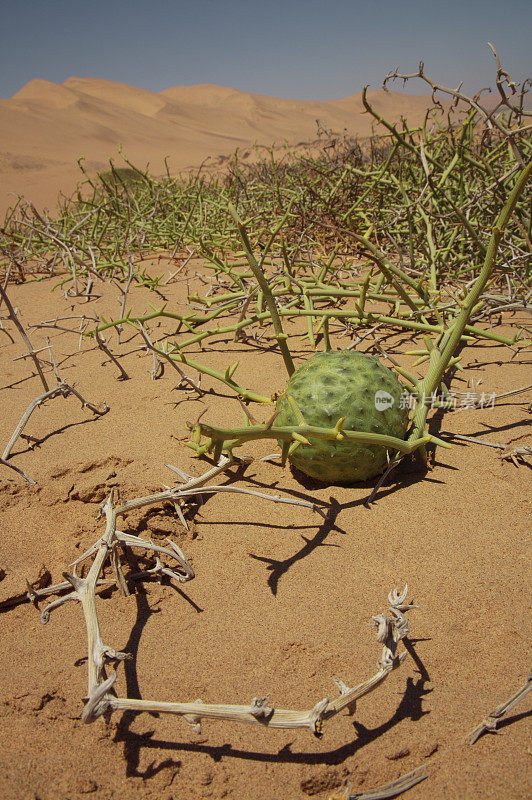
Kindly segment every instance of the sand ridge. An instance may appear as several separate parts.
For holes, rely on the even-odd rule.
[[[76,160],[83,155],[90,172],[108,169],[110,156],[120,164],[118,150],[121,145],[127,157],[143,168],[149,162],[153,173],[163,174],[165,157],[173,174],[199,165],[202,161],[232,154],[237,147],[244,151],[254,145],[287,144],[293,145],[314,140],[317,135],[317,121],[327,129],[360,137],[371,135],[372,120],[364,111],[360,94],[325,102],[279,99],[212,85],[180,86],[152,92],[121,83],[99,79],[72,77],[60,84],[38,79],[32,80],[11,98],[0,100],[0,214],[15,201],[11,193],[23,193],[39,207],[54,208],[59,190],[70,195],[81,176]],[[393,122],[405,115],[413,125],[421,123],[431,99],[378,90],[369,92],[368,97],[378,111]]]

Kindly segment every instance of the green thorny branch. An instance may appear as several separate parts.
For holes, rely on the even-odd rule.
[[[298,447],[310,444],[308,437],[339,441],[344,440],[357,441],[363,444],[384,446],[397,455],[411,453],[418,449],[426,460],[426,445],[430,442],[436,445],[449,447],[438,438],[425,432],[426,420],[429,408],[423,398],[432,395],[440,386],[447,369],[458,361],[453,355],[461,340],[472,312],[492,275],[500,241],[516,204],[532,173],[532,160],[521,171],[510,194],[493,227],[482,268],[472,288],[464,300],[460,302],[460,311],[429,348],[430,352],[429,368],[424,378],[419,380],[401,368],[396,370],[412,384],[410,390],[416,399],[412,424],[406,441],[393,437],[364,432],[343,430],[343,417],[330,429],[305,425],[304,418],[298,426],[274,426],[276,414],[266,423],[230,428],[221,428],[199,422],[193,428],[193,440],[187,444],[200,455],[211,451],[217,460],[224,449],[231,454],[233,449],[248,441],[269,438],[282,442],[282,462]],[[239,228],[250,264],[254,261],[253,272],[261,275],[260,286],[265,285],[265,280],[252,254],[244,226],[238,219]],[[283,333],[278,315],[276,333]],[[277,340],[288,350],[284,336]],[[275,300],[271,295],[271,303],[275,306]],[[202,435],[206,439],[201,443]]]
[[[532,159],[521,171],[512,190],[493,227],[482,268],[468,295],[461,303],[461,309],[434,347],[431,351],[428,371],[423,379],[415,384],[418,397],[429,396],[439,387],[445,373],[452,361],[453,356],[474,307],[489,281],[493,271],[500,241],[518,200],[532,174]],[[416,440],[425,427],[428,408],[427,404],[418,402],[415,409],[409,441]]]

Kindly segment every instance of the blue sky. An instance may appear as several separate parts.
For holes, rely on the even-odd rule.
[[[377,88],[387,71],[397,65],[405,72],[416,71],[419,60],[424,60],[427,73],[442,83],[455,85],[462,79],[469,92],[493,82],[493,58],[485,43],[490,40],[498,49],[506,69],[518,80],[532,75],[532,3],[528,0],[394,0],[223,0],[17,0],[0,0],[2,25],[0,35],[0,97],[10,97],[32,78],[40,77],[58,83],[73,75],[120,81],[154,91],[177,85],[213,83],[252,92],[290,98],[327,100],[358,92],[365,83]],[[420,94],[426,90],[416,81],[408,90]]]

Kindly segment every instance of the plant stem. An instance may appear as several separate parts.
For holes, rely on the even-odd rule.
[[[239,217],[233,205],[229,203],[229,211],[238,229],[247,259],[268,306],[271,316],[275,332],[275,337],[278,341],[283,360],[289,376],[291,376],[295,370],[292,358],[286,342],[287,337],[283,330],[276,304],[269,285],[262,271],[253,254],[251,246],[246,229]],[[283,220],[279,227],[283,224]]]

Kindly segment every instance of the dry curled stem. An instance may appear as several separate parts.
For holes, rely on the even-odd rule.
[[[372,677],[350,689],[341,681],[336,681],[340,696],[332,700],[328,697],[321,699],[310,709],[302,711],[278,708],[268,705],[266,697],[253,698],[249,705],[209,704],[199,700],[192,702],[163,702],[122,698],[107,694],[107,705],[98,691],[100,713],[130,710],[172,714],[182,716],[199,731],[202,718],[225,720],[260,725],[270,728],[293,729],[306,728],[319,738],[322,734],[323,723],[346,708],[350,714],[354,713],[357,700],[372,691],[384,681],[390,672],[401,665],[408,652],[396,653],[398,642],[407,635],[409,629],[405,613],[416,606],[406,602],[407,586],[400,596],[394,589],[389,595],[390,615],[382,614],[372,618],[377,626],[377,639],[383,646],[377,672]],[[91,719],[97,716],[92,712]]]
[[[164,702],[119,697],[110,693],[118,675],[114,670],[107,674],[105,664],[130,657],[125,653],[118,652],[103,642],[97,614],[96,593],[103,579],[102,572],[107,563],[115,570],[113,582],[127,595],[127,579],[166,575],[182,583],[194,578],[194,571],[177,545],[169,540],[167,548],[116,529],[118,517],[133,509],[187,496],[195,492],[214,491],[231,487],[203,486],[206,482],[232,464],[232,460],[226,458],[199,478],[191,478],[179,487],[114,506],[112,492],[100,508],[106,520],[105,532],[97,542],[73,562],[70,572],[62,573],[73,591],[49,604],[42,613],[42,621],[47,622],[51,611],[66,602],[77,601],[81,603],[85,619],[88,647],[88,678],[87,701],[82,714],[82,721],[91,722],[103,714],[128,710],[167,713],[182,716],[198,730],[203,718],[235,721],[283,729],[307,728],[318,738],[322,735],[322,723],[344,710],[354,714],[357,700],[374,690],[407,657],[407,651],[397,652],[398,643],[408,634],[409,629],[406,612],[416,607],[406,601],[407,586],[400,595],[395,589],[389,594],[390,611],[373,617],[377,630],[377,641],[383,645],[376,674],[350,689],[343,681],[335,681],[340,693],[336,699],[322,698],[311,708],[304,711],[272,707],[265,695],[253,698],[248,705],[211,704],[198,700],[194,702]],[[139,547],[173,559],[178,564],[170,569],[157,557],[155,567],[137,575],[124,576],[120,559],[121,550],[130,547]],[[85,577],[78,576],[77,566],[91,558],[93,563]],[[260,495],[277,501],[282,498]]]
[[[129,380],[129,376],[130,377],[116,356],[113,355],[113,354],[107,345],[107,341],[103,339],[97,327],[94,332],[96,341],[98,346],[110,359],[117,367],[119,369],[120,373],[117,379],[120,380]]]

